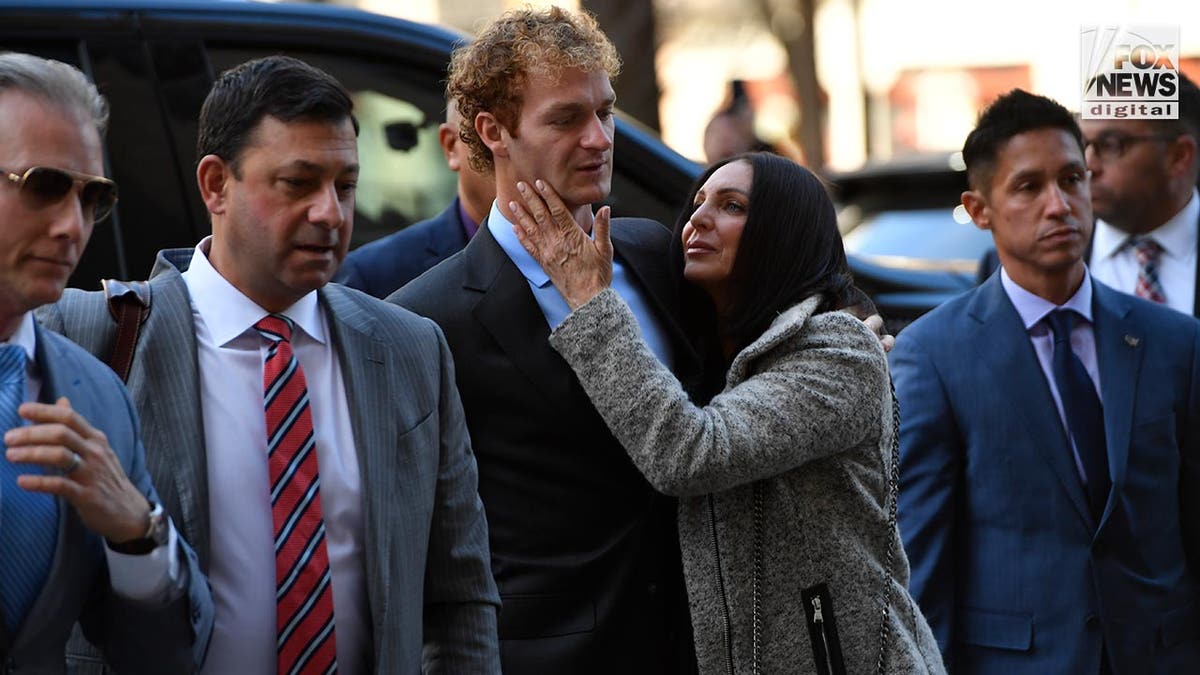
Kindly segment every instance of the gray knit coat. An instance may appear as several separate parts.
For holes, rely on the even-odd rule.
[[[886,359],[877,339],[861,322],[840,311],[812,315],[820,299],[814,296],[781,314],[764,334],[733,359],[724,391],[703,408],[694,405],[669,370],[660,364],[642,341],[635,317],[611,287],[575,311],[551,334],[550,342],[572,367],[595,406],[643,474],[657,490],[679,497],[678,529],[698,659],[701,673],[877,673],[898,673],[944,673],[937,646],[926,621],[907,592],[909,568],[890,509],[894,499],[892,442],[896,432]]]

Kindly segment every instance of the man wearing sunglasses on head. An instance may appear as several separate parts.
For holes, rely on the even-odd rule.
[[[96,222],[109,214],[117,198],[116,186],[102,175],[101,137],[108,117],[104,100],[78,69],[25,54],[0,53],[0,422],[5,457],[0,458],[0,660],[6,671],[59,672],[65,670],[64,647],[77,619],[87,636],[102,648],[107,662],[121,672],[191,672],[201,664],[213,621],[212,599],[195,557],[163,513],[147,469],[136,416],[127,392],[107,367],[65,339],[39,327],[31,310],[59,299]]]
[[[1196,187],[1200,169],[1200,89],[1181,73],[1179,92],[1179,118],[1174,120],[1081,120],[1087,165],[1091,172],[1092,206],[1097,219],[1088,265],[1095,278],[1119,290],[1166,305],[1181,312],[1200,316],[1200,294],[1196,294],[1200,270],[1197,258],[1197,236],[1200,225],[1200,200]]]

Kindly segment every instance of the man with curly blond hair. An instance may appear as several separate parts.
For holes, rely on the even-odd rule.
[[[471,148],[471,164],[496,178],[497,201],[468,247],[393,294],[389,300],[432,318],[442,327],[457,363],[457,380],[479,466],[479,489],[490,525],[493,569],[502,597],[499,630],[504,673],[692,673],[696,668],[675,527],[675,500],[655,493],[608,430],[568,366],[548,344],[548,334],[570,313],[566,302],[513,234],[514,204],[535,189],[556,193],[581,227],[589,231],[594,220],[591,205],[606,198],[611,188],[615,97],[611,83],[621,66],[616,50],[591,17],[554,8],[510,10],[452,56],[447,95],[460,103],[462,140]],[[671,233],[660,224],[647,219],[617,218],[611,220],[615,288],[630,304],[656,354],[687,381],[699,371],[698,361],[667,309],[673,307],[666,253]],[[608,218],[607,207],[594,217]]]

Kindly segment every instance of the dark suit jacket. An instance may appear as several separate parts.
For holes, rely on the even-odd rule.
[[[208,585],[192,550],[181,541],[178,560],[188,568],[189,588],[183,596],[166,606],[151,606],[124,600],[111,591],[103,539],[86,528],[72,506],[60,497],[57,547],[47,581],[16,635],[10,635],[0,620],[0,661],[5,671],[47,673],[64,672],[66,643],[77,618],[89,638],[101,647],[107,660],[124,673],[191,673],[202,662],[212,629],[213,607]],[[145,452],[139,438],[138,421],[128,394],[111,370],[68,340],[38,326],[36,358],[42,380],[41,400],[50,403],[65,395],[78,412],[105,435],[130,481],[151,501],[160,502],[147,469]]]
[[[437,325],[353,290],[332,283],[319,291],[319,300],[327,314],[343,374],[362,482],[365,509],[364,558],[376,673],[416,673],[424,666],[439,672],[487,673],[497,671],[496,620],[497,593],[489,572],[486,523],[476,489],[476,469],[453,380],[453,363]],[[161,251],[151,276],[152,308],[141,334],[129,378],[130,391],[144,421],[150,471],[162,487],[163,503],[195,547],[205,568],[209,559],[209,499],[220,492],[208,483],[194,327],[187,287],[180,274],[190,261],[192,249]],[[60,330],[95,354],[109,355],[115,330],[102,293],[70,290],[59,303],[42,309],[47,326]]]
[[[654,492],[606,427],[568,365],[548,344],[549,327],[524,278],[483,224],[466,248],[390,296],[389,300],[436,320],[445,332],[458,368],[458,383],[480,467],[480,491],[489,519],[493,567],[502,598],[499,626],[502,662],[506,673],[675,673],[695,670],[676,531],[676,501]],[[669,233],[657,222],[639,219],[613,219],[612,235],[615,251],[669,324],[677,367],[687,373],[695,371],[695,359],[671,317],[672,295],[666,252]]]
[[[912,569],[911,590],[933,629],[951,672],[979,674],[1048,673],[1099,673],[1102,643],[1107,646],[1114,673],[1193,673],[1200,662],[1200,593],[1196,567],[1200,557],[1200,321],[1093,282],[1093,319],[1113,489],[1099,523],[1092,517],[1050,389],[1023,324],[996,274],[980,287],[933,310],[900,333],[890,357],[901,413],[900,527]]]
[[[981,284],[1001,266],[995,247],[988,249],[981,258],[977,272],[976,283]],[[1200,318],[1200,292],[1197,292],[1194,299],[1193,316]],[[1197,256],[1197,262],[1195,274],[1195,288],[1200,291],[1200,256]],[[1090,241],[1083,260],[1090,262],[1092,257],[1092,244]]]
[[[456,197],[449,207],[433,218],[416,223],[395,233],[366,244],[349,253],[338,270],[335,281],[377,297],[384,298],[424,272],[463,248],[468,241],[459,213],[460,200]]]

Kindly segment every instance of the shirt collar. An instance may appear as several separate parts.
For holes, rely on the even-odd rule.
[[[1001,269],[1001,281],[1003,288],[1019,314],[1027,331],[1031,329],[1051,312],[1057,309],[1070,309],[1083,316],[1090,325],[1092,321],[1092,286],[1089,273],[1085,266],[1085,275],[1079,288],[1069,300],[1061,305],[1056,305],[1045,299],[1030,292],[1019,285],[1008,275],[1006,270]]]
[[[1200,222],[1200,194],[1194,187],[1191,197],[1184,207],[1165,223],[1148,233],[1163,249],[1165,255],[1185,259],[1196,250],[1198,238],[1198,222]],[[1119,253],[1129,237],[1129,234],[1101,220],[1097,220],[1095,237],[1093,247],[1097,254],[1103,258],[1109,258]]]
[[[183,274],[193,303],[211,334],[215,344],[223,347],[252,328],[255,324],[269,313],[249,298],[222,276],[212,265],[207,257],[207,252],[211,247],[211,236],[204,239],[197,245],[188,268]],[[324,324],[320,319],[317,291],[312,291],[281,313],[293,320],[305,334],[322,344],[327,342]]]
[[[0,341],[0,344],[8,344],[20,346],[25,353],[27,366],[31,366],[35,363],[36,343],[36,331],[34,325],[34,318],[32,312],[25,312],[17,329],[8,340]]]
[[[487,218],[487,226],[494,239],[531,284],[538,288],[543,288],[550,283],[549,277],[523,246],[512,229],[514,225],[503,215],[498,206],[498,201],[494,201],[490,212]]]

